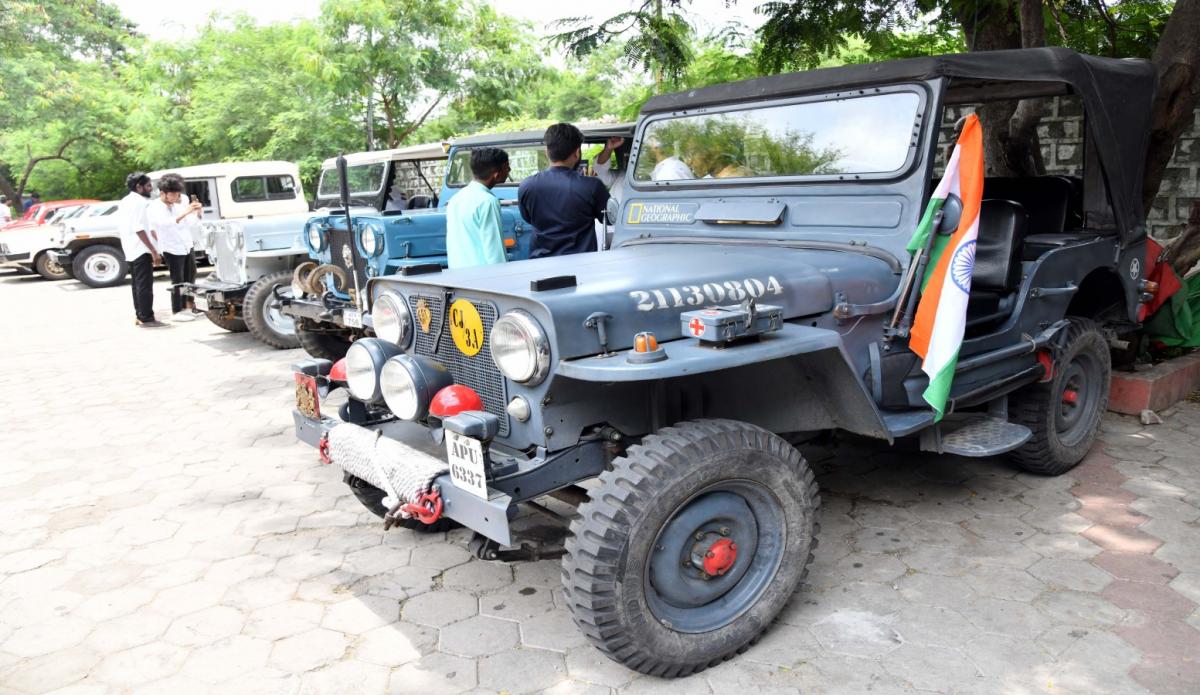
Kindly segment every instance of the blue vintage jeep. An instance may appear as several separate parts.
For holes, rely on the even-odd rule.
[[[472,180],[469,164],[471,150],[485,146],[503,147],[510,156],[511,172],[509,181],[492,189],[501,202],[502,232],[508,260],[528,259],[534,230],[517,209],[517,189],[523,179],[549,166],[541,130],[520,132],[479,135],[455,140],[450,150],[448,166],[438,194],[434,192],[434,178],[414,164],[410,173],[405,171],[406,162],[397,161],[393,181],[417,180],[429,194],[405,195],[389,184],[377,153],[360,153],[346,157],[351,214],[336,210],[310,219],[303,233],[311,261],[298,267],[293,275],[292,297],[283,299],[282,313],[294,317],[301,346],[313,357],[340,359],[356,338],[374,335],[369,316],[364,316],[360,295],[372,278],[446,267],[445,206],[455,193]],[[584,127],[585,143],[596,144],[614,136],[631,137],[634,124]],[[318,186],[319,196],[336,195],[340,185],[336,168],[326,167]],[[372,206],[381,213],[357,214],[357,206]],[[352,218],[352,234],[347,227],[347,217]]]

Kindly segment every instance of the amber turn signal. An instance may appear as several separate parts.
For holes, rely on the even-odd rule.
[[[652,352],[658,349],[658,343],[653,333],[649,332],[636,333],[634,351],[641,353]]]

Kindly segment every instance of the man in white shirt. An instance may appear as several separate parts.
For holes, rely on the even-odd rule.
[[[614,152],[624,144],[625,140],[621,137],[610,137],[596,157],[593,163],[593,169],[596,176],[609,190],[610,197],[620,203],[623,195],[622,187],[626,170],[624,165],[614,169]],[[607,250],[609,225],[601,221],[596,221],[596,231],[599,251]]]
[[[153,311],[153,267],[163,263],[163,259],[147,226],[145,212],[152,189],[152,181],[144,173],[136,172],[129,175],[126,180],[129,193],[120,201],[117,213],[117,219],[123,253],[129,265],[132,282],[133,300],[137,325],[143,327],[163,327],[167,325],[156,320]]]
[[[179,292],[179,284],[195,282],[196,268],[192,252],[193,246],[193,231],[203,207],[198,201],[186,205],[182,200],[185,182],[180,175],[173,173],[163,174],[158,183],[159,198],[148,203],[146,214],[146,223],[152,237],[158,239],[158,245],[169,271],[172,285],[171,296],[173,320],[184,321],[195,319],[194,315]]]

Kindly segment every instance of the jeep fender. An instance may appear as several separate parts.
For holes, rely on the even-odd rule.
[[[699,417],[724,417],[749,422],[776,432],[840,429],[892,441],[881,415],[848,357],[839,333],[828,329],[785,323],[782,329],[753,341],[721,348],[706,346],[690,338],[661,344],[667,359],[651,363],[633,364],[628,361],[630,351],[559,362],[543,413],[544,422],[563,430],[548,437],[551,449],[566,444],[587,426],[606,422],[629,434],[646,433],[677,420]],[[620,403],[646,403],[647,407],[617,412],[613,405]]]

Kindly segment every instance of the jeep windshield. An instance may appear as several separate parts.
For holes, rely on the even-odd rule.
[[[374,197],[383,189],[386,164],[382,162],[347,166],[347,177],[351,197]],[[318,186],[317,198],[338,198],[340,194],[340,179],[337,169],[327,169],[322,172]]]
[[[511,170],[505,185],[516,186],[524,179],[548,167],[549,161],[542,144],[501,148],[508,154]],[[474,179],[470,170],[470,149],[458,149],[451,160],[446,179],[447,186],[462,187]]]
[[[823,96],[797,103],[739,108],[655,119],[645,126],[634,170],[634,182],[681,181],[704,183],[717,179],[806,178],[827,178],[851,175],[857,178],[889,176],[901,170],[909,159],[920,98],[915,92],[901,91],[846,98]]]

